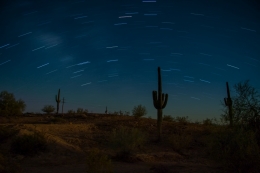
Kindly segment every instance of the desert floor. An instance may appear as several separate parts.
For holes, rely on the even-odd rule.
[[[2,141],[0,145],[0,151],[9,157],[10,163],[18,165],[19,172],[40,173],[80,173],[87,172],[86,158],[88,154],[93,148],[97,148],[112,160],[113,171],[116,173],[147,173],[186,173],[191,172],[196,173],[207,172],[224,172],[222,166],[208,156],[206,142],[209,129],[205,125],[192,123],[167,122],[163,121],[162,132],[162,142],[156,142],[157,134],[156,119],[142,118],[136,119],[131,116],[100,115],[89,114],[87,115],[66,115],[62,118],[58,118],[53,115],[35,115],[12,118],[0,117],[0,126],[4,126],[8,128],[13,129],[17,132],[14,136]],[[120,160],[115,157],[118,152],[118,150],[110,146],[110,138],[113,130],[122,126],[138,129],[146,135],[146,142],[141,146],[137,146],[136,149],[128,159]],[[10,145],[12,138],[18,135],[28,134],[32,134],[39,131],[47,139],[48,149],[34,156],[25,156],[10,153]]]

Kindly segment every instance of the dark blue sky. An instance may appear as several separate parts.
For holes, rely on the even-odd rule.
[[[260,12],[257,1],[238,0],[234,1],[206,0],[175,0],[140,1],[133,0],[81,1],[47,1],[19,0],[13,1],[1,2],[0,13],[1,30],[0,35],[0,91],[6,90],[14,94],[17,99],[22,98],[27,105],[26,112],[40,112],[44,105],[50,104],[56,106],[55,97],[60,87],[62,96],[65,100],[64,110],[82,108],[90,111],[104,113],[106,106],[110,112],[122,110],[131,112],[134,106],[141,104],[147,108],[148,116],[156,118],[156,110],[153,106],[152,99],[152,91],[157,89],[157,67],[160,66],[162,70],[163,93],[169,93],[168,104],[164,110],[164,114],[175,116],[188,116],[193,120],[199,120],[207,118],[220,117],[222,107],[220,103],[226,95],[225,81],[228,81],[231,88],[235,84],[241,81],[250,80],[250,84],[259,90],[260,86],[259,76],[260,72]],[[233,88],[230,94],[234,96]]]

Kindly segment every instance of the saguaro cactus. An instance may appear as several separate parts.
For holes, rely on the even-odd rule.
[[[63,96],[62,107],[62,114],[64,117],[63,110],[64,105],[65,101]]]
[[[232,100],[230,96],[230,92],[228,82],[226,82],[227,93],[228,97],[226,98],[224,98],[225,105],[227,106],[229,110],[229,114],[230,126],[232,127],[233,126],[233,122],[232,107]]]
[[[61,100],[60,99],[60,90],[59,88],[58,95],[56,95],[55,99],[57,103],[57,115],[59,111],[59,104]]]
[[[161,139],[161,132],[162,116],[162,112],[163,114],[162,108],[163,110],[166,106],[168,99],[168,94],[166,94],[162,93],[161,75],[160,71],[160,67],[158,67],[158,95],[156,90],[152,92],[153,96],[153,102],[154,106],[157,110],[157,120],[158,136],[158,141],[162,140]]]

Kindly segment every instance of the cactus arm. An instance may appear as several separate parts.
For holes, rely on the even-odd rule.
[[[166,107],[168,99],[168,94],[166,94],[165,97],[164,104],[163,102],[162,109]]]
[[[153,91],[153,103],[155,108],[158,109],[159,109],[157,97],[157,91]]]
[[[226,85],[228,98],[230,98],[230,92],[228,82],[226,82]]]

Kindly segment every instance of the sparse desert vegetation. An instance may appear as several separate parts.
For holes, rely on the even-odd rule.
[[[23,113],[19,113],[26,106],[22,100],[17,102],[12,94],[3,91],[0,98],[1,115],[0,120],[0,172],[47,172],[51,171],[58,172],[130,172],[154,172],[158,173],[185,172],[248,172],[257,173],[260,169],[260,114],[259,94],[246,82],[234,85],[238,95],[231,100],[225,99],[225,104],[228,108],[219,119],[205,119],[201,122],[193,122],[187,117],[166,115],[162,116],[162,105],[157,107],[159,111],[157,119],[143,117],[147,112],[144,106],[140,105],[133,108],[133,116],[123,112],[107,113],[107,107],[105,114],[90,113],[79,107],[76,112],[71,110],[64,114],[49,114],[54,111],[54,107],[45,106],[45,114]],[[233,109],[230,114],[231,104]],[[157,93],[153,92],[154,98]]]

